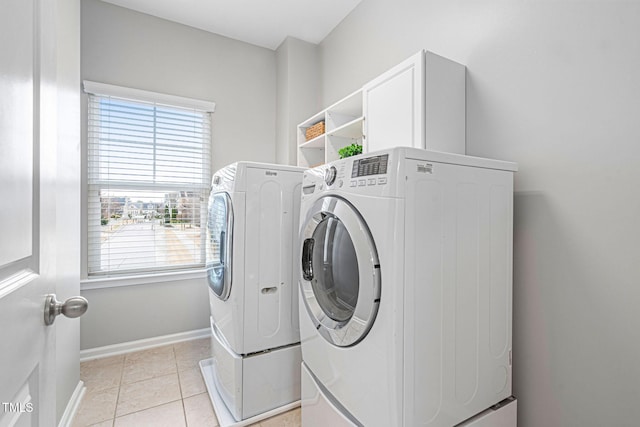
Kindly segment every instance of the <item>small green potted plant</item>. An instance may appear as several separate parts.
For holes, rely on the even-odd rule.
[[[344,158],[360,154],[362,154],[362,146],[355,143],[350,145],[349,145],[342,148],[338,150],[338,152],[340,159],[344,159]]]

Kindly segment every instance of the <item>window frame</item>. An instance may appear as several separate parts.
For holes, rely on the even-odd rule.
[[[92,245],[97,241],[92,229],[95,213],[91,213],[91,205],[97,203],[100,207],[100,200],[95,201],[97,184],[91,182],[90,148],[91,143],[90,133],[92,129],[90,122],[91,99],[87,102],[85,110],[86,118],[86,151],[84,157],[86,168],[84,175],[86,190],[83,216],[85,235],[85,246],[83,250],[83,257],[86,261],[83,265],[83,276],[87,278],[85,282],[95,281],[96,285],[100,282],[109,282],[115,279],[129,279],[137,277],[146,281],[150,276],[171,277],[181,274],[191,274],[202,271],[205,267],[206,261],[205,257],[206,220],[207,200],[210,188],[211,170],[212,163],[211,159],[212,143],[211,133],[212,119],[212,114],[215,110],[215,103],[207,101],[164,94],[136,89],[88,81],[83,81],[84,91],[88,96],[109,97],[136,102],[189,110],[208,115],[208,140],[202,142],[208,145],[203,147],[206,157],[202,180],[189,186],[177,185],[184,191],[191,191],[199,187],[201,194],[200,207],[201,227],[199,232],[201,241],[200,257],[196,264],[180,264],[173,266],[168,264],[146,268],[139,267],[121,270],[108,268],[102,271],[92,270],[96,261],[91,259],[90,253]],[[135,191],[166,191],[171,190],[162,185],[154,187],[146,183],[132,183],[130,188]]]

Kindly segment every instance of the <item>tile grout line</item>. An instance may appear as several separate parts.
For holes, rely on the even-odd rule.
[[[171,401],[156,405],[147,408],[134,411],[120,416],[115,418],[121,418],[129,416],[133,414],[134,414],[146,411],[152,409],[158,408],[158,407],[166,405],[180,401],[181,399],[177,399]]]
[[[101,423],[111,421],[112,427],[114,427],[117,419],[161,406],[176,402],[180,400],[182,405],[183,413],[183,418],[186,426],[188,426],[187,422],[184,392],[181,382],[181,371],[177,361],[177,351],[174,344],[166,347],[171,347],[171,353],[174,358],[175,372],[178,381],[179,393],[179,398],[171,401],[162,403],[148,408],[142,409],[118,416],[117,416],[119,404],[120,404],[119,400],[122,393],[122,389],[124,385],[128,385],[163,377],[173,375],[173,373],[169,373],[124,384],[125,370],[129,356],[139,352],[132,352],[124,354],[121,361],[119,363],[121,370],[117,387],[112,387],[118,389],[116,394],[115,407],[112,416],[112,418],[98,422]],[[206,394],[206,390],[203,392],[195,395]],[[190,369],[184,369],[184,373]]]
[[[118,392],[116,393],[115,406],[113,412],[112,417],[105,420],[101,420],[91,424],[92,425],[100,424],[105,422],[110,421],[112,426],[113,427],[115,423],[115,416],[117,409],[118,401],[120,392],[120,388],[123,374],[124,366],[124,356],[122,362],[122,370],[120,376],[119,384],[115,387],[108,388],[103,390],[95,391],[97,393],[103,393],[108,391],[108,390],[117,388]],[[104,368],[99,368],[102,369]]]
[[[127,355],[125,354],[122,360],[120,379],[118,386],[118,392],[116,398],[116,405],[115,405],[113,417],[112,422],[112,427],[116,426],[115,425],[117,410],[119,403],[120,394],[124,377],[125,366],[126,364],[126,359]]]
[[[184,396],[182,388],[180,372],[179,366],[178,366],[176,353],[175,349],[175,345],[172,345],[172,351],[174,356],[174,360],[176,367],[177,374],[178,380],[178,384],[180,391],[181,401],[183,412],[183,417],[185,425],[185,427],[188,427],[188,424],[186,414],[186,409],[184,401]]]
[[[176,374],[178,381],[178,385],[180,389],[180,398],[178,399],[156,405],[150,407],[134,411],[120,416],[116,416],[117,412],[117,408],[118,404],[116,403],[116,407],[113,421],[113,425],[115,425],[115,420],[129,415],[145,411],[146,410],[151,409],[181,400],[182,396],[180,385],[179,375],[177,371],[177,363],[176,366]],[[128,355],[134,354],[139,352],[131,352],[125,354],[123,360],[123,366],[119,388],[118,395],[117,403],[119,399],[120,391],[123,385],[127,385],[134,384],[142,382],[172,375],[174,373],[170,373],[157,376],[132,382],[131,383],[123,384],[124,374],[124,369],[126,365],[126,360]],[[173,350],[173,344],[172,347],[172,353],[174,356],[175,361],[175,353]]]

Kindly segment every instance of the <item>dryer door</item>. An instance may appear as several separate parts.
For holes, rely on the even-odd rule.
[[[380,281],[380,268],[376,247],[370,232],[362,217],[350,203],[339,197],[327,196],[318,199],[308,212],[303,222],[301,256],[301,288],[307,311],[321,335],[332,344],[343,347],[354,345],[366,336],[375,319],[379,305],[381,288]]]
[[[228,299],[231,290],[232,282],[232,263],[231,261],[233,245],[233,213],[231,201],[229,194],[225,192],[221,192],[211,194],[208,207],[207,238],[207,273],[209,286],[215,294],[217,296],[224,301]]]

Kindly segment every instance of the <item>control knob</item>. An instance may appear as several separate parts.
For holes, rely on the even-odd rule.
[[[335,182],[337,174],[337,169],[333,166],[331,166],[325,170],[325,175],[324,179],[327,185],[328,186],[332,185]]]

